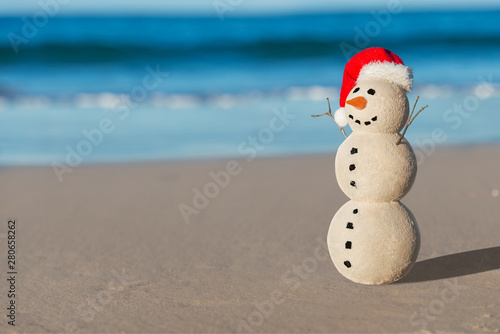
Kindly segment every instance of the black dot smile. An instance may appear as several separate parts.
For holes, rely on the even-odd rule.
[[[365,126],[367,126],[371,124],[373,122],[377,121],[377,116],[373,116],[375,117],[371,118],[371,121],[366,121],[364,122]],[[355,123],[356,123],[361,125],[361,121],[357,119],[356,118]],[[354,120],[354,116],[351,114],[349,114],[349,118]]]

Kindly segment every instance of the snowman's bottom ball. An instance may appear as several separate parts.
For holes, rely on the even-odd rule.
[[[327,239],[330,255],[336,267],[341,274],[352,281],[359,283],[373,285],[390,283],[398,280],[408,273],[415,262],[417,258],[420,246],[420,235],[417,223],[412,213],[400,202],[368,202],[348,201],[335,215],[330,226]]]

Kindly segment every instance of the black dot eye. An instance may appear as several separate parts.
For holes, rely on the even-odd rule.
[[[358,87],[354,89],[353,93],[356,93],[361,89]]]
[[[368,94],[373,95],[375,94],[375,90],[373,89],[369,89],[367,92]]]

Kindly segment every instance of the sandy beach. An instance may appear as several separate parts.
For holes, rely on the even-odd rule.
[[[398,283],[381,286],[364,286],[350,282],[338,273],[328,255],[325,242],[329,225],[334,214],[348,199],[337,186],[334,173],[334,155],[259,159],[249,162],[243,159],[119,165],[80,166],[59,183],[51,167],[3,168],[1,172],[0,225],[2,264],[2,317],[0,333],[193,333],[252,332],[261,333],[500,332],[500,149],[499,145],[461,148],[440,148],[420,165],[415,186],[402,201],[415,214],[420,227],[422,242],[418,261],[409,275]],[[8,219],[16,220],[17,259],[15,328],[7,324],[6,238]],[[213,176],[228,169],[228,185],[214,187]],[[192,203],[198,191],[211,183],[210,198],[198,199],[198,208]],[[180,208],[191,207],[188,220],[184,219]]]

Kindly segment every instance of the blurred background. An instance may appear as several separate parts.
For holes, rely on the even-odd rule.
[[[414,90],[409,96],[411,105],[418,94],[421,105],[430,104],[409,129],[407,136],[414,146],[430,150],[436,145],[470,145],[500,142],[500,111],[500,3],[492,1],[417,1],[398,0],[316,1],[213,0],[165,1],[154,0],[132,1],[21,0],[2,4],[0,11],[0,165],[41,165],[68,164],[69,155],[79,154],[73,164],[195,159],[243,156],[245,147],[255,147],[260,156],[332,153],[344,139],[332,119],[309,117],[329,110],[325,98],[330,98],[334,110],[338,108],[339,90],[346,61],[357,51],[372,46],[385,47],[398,54],[415,72]],[[295,116],[285,128],[263,142],[252,143],[248,136],[259,139],[263,129],[267,128],[278,110]]]

